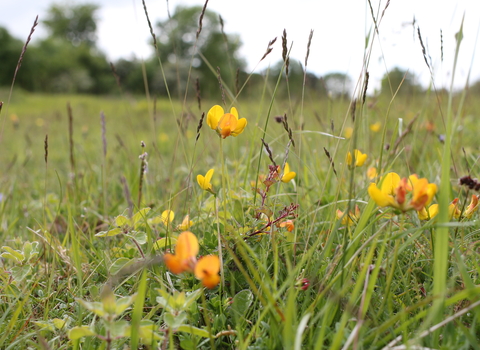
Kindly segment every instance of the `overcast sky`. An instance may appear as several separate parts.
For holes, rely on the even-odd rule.
[[[242,44],[241,55],[247,60],[249,69],[261,70],[281,59],[281,34],[286,28],[288,41],[293,43],[291,58],[304,62],[310,30],[314,30],[307,69],[320,75],[330,72],[348,73],[355,81],[361,72],[366,37],[373,24],[367,0],[240,0],[210,0],[207,8],[220,14],[224,20],[226,33],[240,33]],[[480,57],[474,61],[476,42],[480,24],[480,0],[391,0],[379,27],[380,36],[376,39],[369,67],[371,86],[376,86],[386,70],[397,66],[415,73],[424,85],[429,83],[430,74],[423,58],[416,30],[420,26],[424,43],[433,64],[436,87],[449,87],[455,49],[454,35],[459,29],[464,15],[464,37],[460,51],[456,82],[456,86],[464,86],[469,69],[473,80],[480,80]],[[96,3],[100,6],[98,34],[100,47],[112,61],[121,57],[148,57],[153,52],[149,44],[150,37],[141,0],[88,0],[75,3]],[[15,37],[25,40],[36,15],[42,20],[52,0],[2,0],[0,7],[0,26],[6,27]],[[167,18],[167,8],[172,13],[177,5],[204,5],[204,0],[145,0],[152,23]],[[258,61],[263,55],[269,41],[278,36],[274,50],[266,60],[257,66]],[[372,0],[374,12],[382,13],[387,1]],[[34,35],[34,40],[46,35],[41,25]],[[441,30],[443,34],[443,62],[441,51]],[[59,0],[57,3],[74,3]],[[411,25],[415,17],[415,28]]]

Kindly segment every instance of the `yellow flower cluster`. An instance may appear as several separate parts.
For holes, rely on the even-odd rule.
[[[471,201],[467,208],[462,212],[458,205],[459,199],[455,198],[449,205],[449,214],[450,218],[454,218],[456,219],[463,218],[470,219],[474,213],[478,209],[479,203],[479,196],[475,195],[472,195]],[[419,220],[428,220],[433,218],[437,215],[439,211],[438,204],[433,204],[427,208],[426,207],[422,210],[418,212]]]
[[[437,186],[424,178],[419,179],[416,174],[408,176],[410,178],[401,178],[398,174],[391,172],[386,175],[380,180],[380,189],[376,183],[371,183],[368,189],[368,193],[378,206],[385,207],[389,206],[404,212],[411,210],[422,211],[432,200],[437,191]]]

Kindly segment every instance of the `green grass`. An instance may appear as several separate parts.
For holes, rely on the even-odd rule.
[[[233,104],[249,123],[242,134],[222,140],[204,122],[196,141],[200,117],[219,101],[203,101],[200,109],[195,101],[148,100],[129,96],[116,97],[32,95],[15,90],[7,111],[3,106],[0,163],[0,234],[3,262],[0,272],[0,348],[77,349],[137,347],[171,349],[380,349],[398,346],[452,349],[479,349],[479,283],[478,216],[451,221],[446,207],[457,196],[461,206],[468,205],[472,192],[458,185],[457,178],[478,173],[476,116],[480,111],[478,99],[467,94],[426,93],[368,96],[364,104],[359,92],[353,120],[350,100],[311,97],[307,91],[301,101],[275,99],[276,86],[266,85],[258,100],[243,100],[241,93]],[[442,219],[420,221],[415,211],[400,213],[388,208],[379,208],[368,194],[367,167],[376,166],[381,176],[393,170],[403,178],[415,173],[438,185]],[[188,213],[194,224],[190,229],[199,239],[200,255],[222,255],[221,283],[209,291],[190,272],[175,276],[166,269],[162,257],[180,231],[177,227]],[[298,173],[292,182],[272,181],[265,195],[266,185],[258,178],[269,175],[269,164],[283,165],[287,156],[291,170]],[[345,163],[346,154],[356,148],[369,155],[365,165],[351,169]],[[195,177],[212,168],[216,169],[212,179],[215,195],[199,188]],[[336,209],[353,212],[357,204],[361,213],[349,227],[336,217]],[[294,142],[274,117],[286,113]],[[275,225],[265,228],[266,217],[272,222],[294,221],[294,231]],[[169,226],[158,219],[167,208],[176,214]],[[140,155],[145,152],[148,169],[142,176]],[[72,111],[72,131],[70,135],[67,103]],[[353,137],[343,138],[346,127],[353,129]],[[101,112],[105,114],[105,136],[102,136]],[[373,132],[369,126],[380,121],[381,129]],[[48,134],[48,156],[45,162],[45,139]],[[261,137],[268,145],[271,156],[266,153]],[[447,143],[439,140],[446,133]],[[303,87],[289,86],[290,91]]]

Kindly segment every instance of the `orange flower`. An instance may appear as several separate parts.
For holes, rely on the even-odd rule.
[[[178,237],[178,238],[175,250],[175,254],[166,253],[164,256],[164,260],[167,267],[171,272],[175,274],[179,274],[185,272],[192,272],[195,266],[196,262],[196,256],[199,251],[199,246],[198,241],[196,237],[193,233],[188,231],[183,231]]]
[[[202,257],[197,261],[196,257],[199,251],[199,246],[197,238],[192,232],[184,231],[179,235],[175,249],[175,254],[166,253],[164,256],[164,260],[167,267],[173,274],[180,274],[184,272],[194,272],[196,278],[200,280],[204,286],[210,289],[214,288],[220,282],[220,277],[218,274],[220,270],[220,260],[218,256],[210,255]]]
[[[199,259],[199,260],[195,267],[194,272],[196,278],[200,280],[205,287],[212,289],[218,284],[220,280],[220,276],[218,274],[220,270],[220,260],[218,256],[214,255],[208,255]]]
[[[288,232],[292,232],[294,229],[294,224],[292,220],[287,220],[279,224],[279,227],[284,227],[286,228]]]

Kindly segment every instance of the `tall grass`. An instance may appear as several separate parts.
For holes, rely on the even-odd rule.
[[[456,92],[451,84],[448,96],[437,90],[414,95],[404,94],[401,86],[389,96],[371,94],[368,85],[370,55],[382,30],[381,22],[388,5],[375,11],[368,1],[373,29],[367,36],[363,69],[351,99],[311,96],[304,79],[302,86],[292,86],[286,75],[290,57],[286,30],[283,34],[283,68],[274,81],[265,78],[261,96],[252,100],[242,98],[246,85],[227,86],[213,66],[212,73],[220,82],[216,101],[166,98],[153,101],[150,97],[114,97],[33,95],[14,90],[4,120],[0,180],[0,235],[2,242],[0,348],[81,349],[101,348],[222,349],[337,349],[478,348],[479,328],[478,214],[465,216],[473,190],[457,183],[458,174],[476,174],[476,135],[474,114],[479,112],[480,104],[465,91]],[[380,184],[391,170],[404,178],[414,173],[438,185],[439,216],[422,221],[415,210],[403,212],[387,207],[379,207],[366,191],[372,181]],[[207,289],[191,273],[173,274],[164,266],[163,253],[174,251],[179,232],[189,229],[198,238],[201,256],[220,255],[222,279],[217,288]],[[215,104],[236,108],[249,122],[242,134],[222,139],[209,126],[208,111]],[[347,165],[347,153],[357,149],[369,155],[364,165]],[[212,191],[202,190],[195,179],[213,167]],[[281,181],[287,163],[296,176],[289,182]],[[308,51],[315,46],[312,31],[306,51],[305,68],[308,63]],[[287,85],[289,98],[279,98],[279,87]],[[450,204],[455,197],[459,198],[456,218]],[[453,56],[460,55],[461,28]],[[368,167],[376,167],[378,176],[367,176]],[[260,61],[272,53],[273,39]],[[431,116],[446,113],[444,123]],[[292,92],[301,91],[298,105]],[[202,35],[200,20],[196,40]]]

